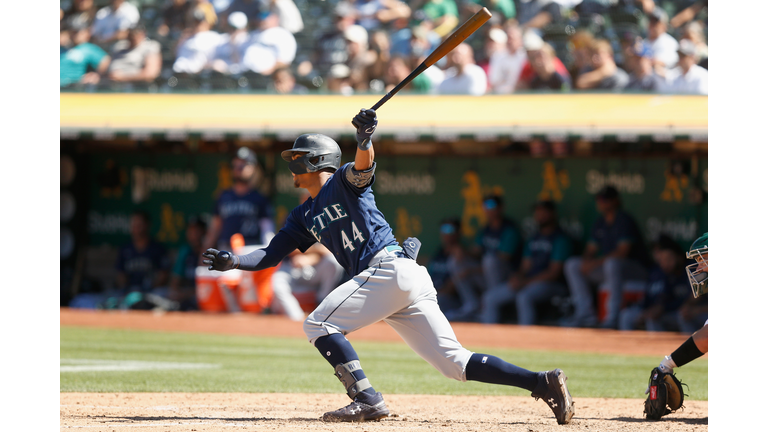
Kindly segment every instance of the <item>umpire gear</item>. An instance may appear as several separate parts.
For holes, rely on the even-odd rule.
[[[325,168],[332,168],[337,171],[341,164],[341,150],[338,144],[330,137],[320,134],[313,133],[299,136],[295,141],[292,149],[283,151],[281,154],[282,158],[289,163],[289,169],[295,174],[301,174],[315,172]],[[300,154],[301,156],[293,160],[295,154]]]

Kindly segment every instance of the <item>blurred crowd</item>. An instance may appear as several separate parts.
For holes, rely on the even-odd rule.
[[[474,237],[468,236],[460,218],[447,218],[438,225],[440,244],[425,247],[418,259],[429,271],[436,288],[440,307],[450,321],[581,327],[596,327],[625,330],[676,331],[692,333],[707,320],[707,295],[694,298],[688,281],[686,253],[676,241],[663,234],[647,245],[634,217],[623,208],[621,196],[615,187],[607,185],[593,196],[598,216],[594,221],[582,221],[589,228],[584,239],[573,238],[560,227],[556,202],[547,200],[531,203],[532,226],[522,231],[520,222],[505,216],[503,197],[491,194],[483,198],[483,221]],[[219,191],[208,219],[194,216],[187,221],[184,244],[172,253],[152,236],[152,222],[147,212],[137,208],[130,218],[130,240],[118,248],[113,279],[103,289],[79,294],[68,305],[82,308],[235,311],[280,313],[295,321],[302,321],[329,293],[349,277],[328,250],[318,243],[305,252],[293,251],[276,268],[254,272],[231,271],[224,273],[208,271],[201,261],[201,253],[210,247],[244,254],[267,245],[276,232],[275,215],[271,201],[259,192],[257,186],[264,177],[255,152],[243,146],[231,158],[229,186]],[[303,194],[298,201],[303,202],[309,195]]]
[[[408,85],[404,91],[441,94],[506,94],[522,91],[607,91],[708,94],[707,0],[327,0],[319,3],[308,0],[64,0],[60,8],[61,88],[166,91],[174,88],[200,90],[261,90],[284,94],[318,92],[349,94],[388,91],[404,78],[456,28],[483,6],[494,15],[479,31]]]

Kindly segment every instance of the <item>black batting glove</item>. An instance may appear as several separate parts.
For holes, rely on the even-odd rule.
[[[375,110],[362,108],[352,121],[353,126],[357,129],[356,137],[357,139],[358,147],[365,150],[370,147],[370,141],[371,137],[375,131],[378,123]]]
[[[216,249],[209,248],[202,254],[204,258],[202,263],[209,266],[207,270],[226,271],[236,267],[235,256],[231,253],[227,251],[220,251]]]

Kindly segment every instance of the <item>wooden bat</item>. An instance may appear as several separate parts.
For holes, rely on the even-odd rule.
[[[442,58],[470,36],[474,32],[491,18],[492,14],[485,7],[476,13],[461,26],[456,30],[443,42],[415,69],[374,105],[371,109],[376,110],[380,107],[405,86],[409,84],[413,79]]]

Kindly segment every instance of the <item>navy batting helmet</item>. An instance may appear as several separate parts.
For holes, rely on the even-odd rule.
[[[299,136],[295,141],[292,149],[283,151],[281,155],[283,159],[289,162],[289,169],[295,174],[301,174],[315,172],[325,168],[331,168],[338,170],[341,163],[341,150],[337,143],[330,137],[320,134],[313,133]],[[293,160],[295,154],[300,154],[301,156]]]

